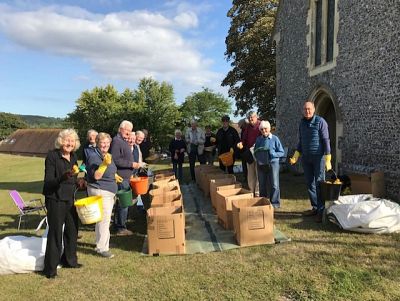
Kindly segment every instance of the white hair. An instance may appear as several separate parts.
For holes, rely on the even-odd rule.
[[[179,133],[180,134],[182,135],[182,131],[178,129],[175,130],[175,135]]]
[[[261,121],[259,126],[259,130],[266,128],[272,129],[271,128],[271,126],[269,121]]]
[[[75,145],[74,150],[75,152],[80,146],[80,141],[77,133],[74,129],[70,128],[69,129],[65,129],[59,132],[58,136],[55,141],[55,147],[56,149],[60,149],[61,148],[63,144],[65,139],[68,137],[73,137],[75,141]]]
[[[96,130],[92,129],[91,129],[87,131],[87,138],[90,139],[88,138],[92,135],[90,134],[95,134],[97,137],[98,133]]]
[[[143,131],[139,130],[137,131],[136,132],[136,136],[141,136],[145,137],[145,135]]]
[[[120,124],[119,129],[127,129],[131,131],[132,131],[133,127],[133,126],[132,122],[131,122],[127,120],[123,120]]]

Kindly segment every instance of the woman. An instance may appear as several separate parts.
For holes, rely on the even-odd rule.
[[[76,168],[77,160],[76,151],[80,146],[79,138],[75,130],[71,129],[64,129],[59,134],[55,142],[55,149],[48,152],[45,162],[45,172],[43,192],[47,210],[47,221],[49,227],[43,272],[47,278],[54,278],[57,274],[57,266],[61,263],[64,267],[73,268],[78,268],[81,266],[77,261],[77,225],[78,219],[74,202],[74,194],[76,187],[77,181],[76,177],[77,173],[72,170]]]
[[[279,208],[280,206],[279,170],[279,158],[284,156],[284,150],[279,138],[270,132],[271,128],[269,121],[261,121],[259,128],[262,135],[256,138],[254,150],[254,155],[257,162],[257,167],[260,197],[269,197],[271,203],[274,208]]]
[[[171,140],[169,147],[169,150],[171,154],[171,159],[173,166],[173,170],[175,174],[175,176],[181,183],[183,178],[182,167],[184,160],[184,154],[186,150],[186,144],[184,140],[182,138],[182,132],[178,129],[176,130],[175,131],[175,138]]]
[[[118,188],[116,181],[116,176],[117,168],[111,157],[111,154],[108,153],[112,139],[109,134],[100,132],[97,136],[95,152],[90,155],[87,159],[88,169],[88,186],[87,188],[89,196],[102,196],[103,218],[95,225],[96,243],[96,250],[99,255],[106,258],[111,258],[115,256],[109,251],[110,230],[109,230],[111,219],[112,210],[114,205],[114,198]]]

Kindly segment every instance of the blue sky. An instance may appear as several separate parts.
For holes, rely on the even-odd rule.
[[[109,0],[93,0],[77,1],[69,0],[51,1],[21,0],[21,1],[0,1],[0,112],[7,112],[16,114],[64,117],[75,109],[76,101],[83,91],[108,84],[113,84],[120,92],[126,88],[135,89],[139,79],[149,75],[159,81],[166,81],[173,84],[176,100],[179,105],[190,93],[200,91],[204,86],[227,95],[227,88],[219,85],[231,67],[224,57],[226,36],[229,28],[229,19],[225,16],[231,5],[231,1],[195,1]]]

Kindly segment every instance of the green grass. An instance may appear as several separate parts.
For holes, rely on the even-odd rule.
[[[281,176],[282,209],[276,213],[275,222],[278,228],[291,238],[292,242],[270,246],[258,246],[211,253],[181,256],[148,257],[140,254],[145,232],[145,217],[137,216],[127,225],[137,233],[132,237],[111,237],[111,248],[116,257],[110,260],[95,256],[93,226],[85,226],[80,229],[82,236],[78,243],[78,257],[84,267],[78,270],[64,269],[59,270],[59,277],[54,280],[49,280],[37,273],[0,276],[0,300],[103,300],[107,299],[122,300],[281,300],[400,300],[400,234],[382,235],[370,235],[345,232],[330,224],[315,224],[311,218],[303,218],[300,213],[309,206],[302,177],[283,172]],[[32,216],[21,231],[17,231],[17,210],[7,193],[9,189],[18,189],[24,198],[40,197],[44,167],[44,159],[4,155],[0,155],[0,238],[10,235],[34,235],[33,228],[38,224],[38,218]],[[166,165],[156,165],[156,169],[170,168]],[[188,178],[187,166],[184,174]]]

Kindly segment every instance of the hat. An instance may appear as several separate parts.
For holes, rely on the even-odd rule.
[[[227,121],[229,122],[230,121],[230,117],[228,115],[224,115],[221,119],[222,122]]]

